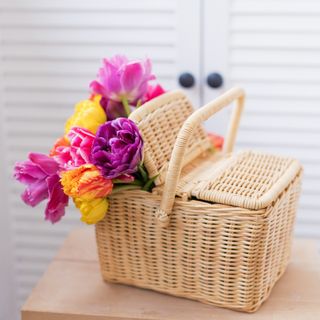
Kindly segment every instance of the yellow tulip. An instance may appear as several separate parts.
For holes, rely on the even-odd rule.
[[[72,127],[79,127],[84,128],[95,134],[99,126],[107,121],[106,114],[100,104],[101,95],[97,95],[91,101],[90,99],[79,102],[75,107],[75,111],[73,115],[68,119],[65,125],[65,134],[66,136]]]
[[[105,198],[99,198],[91,200],[83,200],[80,198],[74,198],[74,202],[76,206],[80,211],[82,215],[81,220],[82,221],[88,224],[95,224],[104,218],[108,210],[108,200]]]

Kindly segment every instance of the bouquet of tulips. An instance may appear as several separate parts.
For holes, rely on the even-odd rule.
[[[110,59],[104,59],[96,79],[90,83],[91,96],[87,99],[76,104],[74,113],[66,122],[64,135],[56,141],[49,154],[30,153],[26,161],[16,163],[14,170],[14,177],[27,186],[21,197],[27,205],[35,206],[47,198],[48,200],[45,210],[45,219],[55,223],[63,217],[70,196],[81,213],[81,220],[86,223],[93,224],[103,219],[108,209],[108,196],[113,192],[120,189],[141,188],[148,191],[152,187],[155,177],[149,179],[143,165],[143,140],[136,125],[128,117],[133,108],[137,108],[142,104],[165,92],[160,85],[151,85],[150,81],[155,79],[151,69],[151,61],[147,59],[143,61],[130,61],[124,56],[118,55]]]

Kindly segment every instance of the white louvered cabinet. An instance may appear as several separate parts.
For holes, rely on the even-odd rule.
[[[54,226],[43,220],[43,207],[29,208],[22,203],[19,197],[23,187],[11,179],[14,161],[26,159],[28,151],[47,152],[54,141],[63,131],[64,120],[72,113],[75,102],[87,97],[89,81],[94,78],[102,57],[122,53],[132,58],[149,56],[154,61],[154,71],[166,89],[179,88],[178,76],[185,72],[191,73],[195,80],[195,86],[185,90],[196,106],[209,101],[234,84],[239,84],[247,89],[246,111],[242,120],[238,142],[239,149],[252,148],[297,157],[304,164],[305,172],[303,191],[297,220],[296,235],[320,238],[320,176],[320,4],[315,0],[295,1],[255,0],[97,0],[87,1],[65,0],[1,0],[0,5],[0,52],[1,190],[0,196],[2,219],[0,225],[0,319],[10,320],[18,317],[17,310],[43,272],[67,233],[79,223],[79,216],[76,210],[70,210],[61,222]],[[206,124],[210,130],[223,133],[228,115],[228,111]],[[222,87],[212,88],[207,83],[207,77],[214,72],[220,74],[223,80]]]
[[[248,94],[245,112],[241,122],[237,146],[242,149],[256,149],[268,152],[287,155],[298,158],[305,167],[302,193],[295,232],[297,236],[311,237],[320,239],[320,95],[320,3],[314,0],[298,1],[283,0],[279,1],[271,0],[256,1],[252,0],[227,0],[221,4],[217,1],[205,0],[204,40],[204,77],[213,71],[222,71],[227,88],[235,84],[243,86]],[[206,86],[204,90],[204,101],[209,101],[218,93]],[[209,124],[211,129],[224,127],[225,121]],[[221,28],[224,35],[219,36]]]

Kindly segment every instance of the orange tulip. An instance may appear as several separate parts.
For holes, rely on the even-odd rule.
[[[78,198],[82,200],[90,200],[105,197],[112,192],[113,185],[112,180],[104,178],[101,174],[97,167],[91,164],[86,164],[72,170],[66,171],[62,173],[61,182],[65,193],[70,196],[74,198]]]
[[[56,150],[61,147],[65,147],[70,146],[70,144],[68,140],[64,137],[59,137],[61,138],[57,139],[53,147],[50,152],[50,156],[52,157],[58,154],[60,153]]]

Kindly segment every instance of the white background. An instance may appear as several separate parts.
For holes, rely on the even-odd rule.
[[[160,0],[104,0],[79,1],[73,0],[1,0],[0,5],[0,76],[1,166],[0,170],[1,184],[0,196],[1,210],[0,235],[0,319],[7,320],[15,319],[19,308],[69,231],[79,224],[79,214],[72,208],[60,224],[53,226],[43,220],[43,207],[27,208],[18,197],[23,188],[11,179],[14,161],[26,159],[28,151],[47,152],[55,139],[62,134],[64,121],[72,113],[74,103],[88,96],[88,83],[94,78],[100,64],[101,58],[118,53],[125,54],[132,58],[150,57],[154,64],[154,71],[165,88],[169,90],[179,87],[177,80],[179,73],[190,72],[195,76],[196,86],[185,91],[197,107],[209,101],[234,84],[242,85],[247,91],[247,103],[239,134],[238,148],[252,148],[296,157],[304,163],[305,171],[303,193],[297,219],[296,235],[320,239],[320,123],[320,2],[315,0],[296,1],[292,0]],[[225,81],[224,87],[218,90],[206,86],[206,77],[211,72],[220,72]],[[226,112],[206,125],[210,130],[223,133],[228,116]]]

